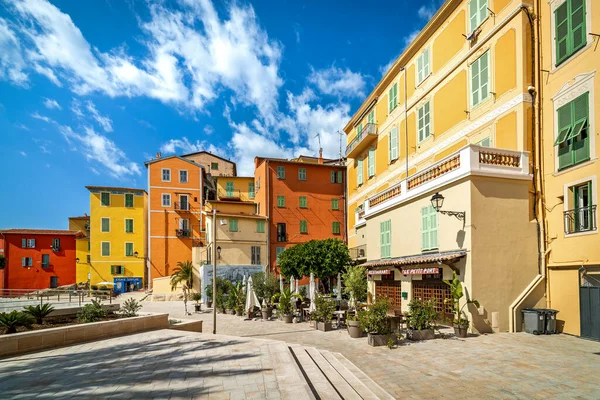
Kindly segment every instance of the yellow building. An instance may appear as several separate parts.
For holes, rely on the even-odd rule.
[[[90,279],[91,285],[95,285],[101,282],[114,282],[115,291],[122,292],[141,289],[146,281],[146,273],[145,262],[147,255],[147,238],[146,234],[147,218],[147,192],[142,189],[94,186],[85,186],[90,192]]]
[[[91,259],[90,254],[90,218],[87,214],[82,216],[72,217],[69,218],[69,230],[78,231],[82,232],[84,234],[76,238],[76,283],[89,283],[90,277],[90,263]]]
[[[548,306],[559,311],[557,316],[559,330],[571,334],[600,340],[600,238],[598,234],[598,187],[600,143],[595,122],[600,113],[600,101],[595,92],[600,88],[600,77],[596,76],[600,60],[598,49],[600,29],[600,3],[595,0],[555,0],[541,2],[540,48],[540,73],[542,108],[541,126],[543,141],[544,207],[547,224],[546,245],[548,276]]]
[[[449,287],[442,282],[457,272],[470,298],[480,301],[480,309],[471,305],[465,308],[474,330],[481,332],[521,330],[521,308],[545,303],[543,290],[530,290],[542,274],[538,263],[538,228],[534,211],[536,189],[532,172],[532,97],[527,88],[532,84],[532,10],[515,0],[447,0],[394,63],[346,125],[348,169],[348,241],[353,257],[364,261],[369,271],[369,297],[390,296],[396,309],[406,311],[412,298],[436,299],[439,314],[451,318]],[[444,200],[436,209],[431,199]]]

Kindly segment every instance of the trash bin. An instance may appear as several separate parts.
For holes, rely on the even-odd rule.
[[[545,311],[538,309],[522,309],[523,317],[523,322],[525,326],[525,332],[536,335],[543,334],[545,331]]]
[[[544,311],[545,317],[545,334],[554,334],[558,333],[557,329],[556,328],[556,316],[559,311],[558,310],[550,309],[541,309]]]

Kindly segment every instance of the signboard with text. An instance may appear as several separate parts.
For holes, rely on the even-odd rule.
[[[390,270],[388,269],[384,270],[370,270],[368,271],[368,275],[385,275],[390,274]]]
[[[431,274],[438,274],[439,272],[439,268],[435,267],[430,267],[432,268],[422,268],[404,269],[402,270],[402,274],[406,276],[407,275]]]

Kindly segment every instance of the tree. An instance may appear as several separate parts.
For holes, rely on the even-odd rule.
[[[184,262],[178,262],[176,267],[172,273],[170,282],[171,284],[171,289],[174,290],[179,284],[184,283],[187,287],[191,289],[193,280],[193,265],[191,261],[188,260]]]
[[[254,291],[260,302],[262,305],[263,299],[269,306],[271,303],[271,299],[275,293],[279,292],[279,283],[277,278],[272,274],[266,276],[264,272],[259,272],[252,275],[252,280]]]
[[[358,301],[365,301],[367,297],[367,278],[366,267],[359,265],[347,266],[346,272],[343,273],[342,277],[344,284],[344,292],[350,296],[350,304],[352,305]]]

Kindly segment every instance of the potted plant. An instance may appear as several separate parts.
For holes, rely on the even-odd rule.
[[[272,298],[279,290],[279,284],[277,278],[272,274],[265,276],[265,272],[260,272],[252,275],[253,288],[260,303],[262,305],[261,309],[262,319],[267,320],[271,318],[273,309],[272,302]]]
[[[391,324],[387,314],[388,310],[390,309],[391,303],[389,299],[381,296],[377,296],[376,301],[371,304],[369,308],[358,312],[359,323],[367,333],[368,339],[368,344],[372,346],[384,346],[388,344],[389,340],[395,341],[396,337],[392,333]]]
[[[410,317],[408,321],[408,328],[407,337],[412,340],[427,340],[435,338],[434,329],[433,329],[437,316],[437,312],[435,309],[435,300],[433,299],[426,301],[419,299],[413,299],[409,304]]]
[[[317,322],[317,329],[325,332],[333,330],[331,320],[336,307],[335,303],[330,299],[328,299],[318,294],[317,294],[315,298],[315,311],[313,314],[314,318]]]
[[[207,285],[205,288],[205,292],[207,297],[206,306],[210,308],[211,306],[212,308],[213,292],[213,288],[212,283],[211,285]]]
[[[346,272],[342,276],[342,280],[344,283],[344,293],[350,296],[349,306],[354,309],[357,303],[366,300],[367,296],[367,277],[366,268],[360,265],[348,266]]]
[[[200,302],[202,298],[202,297],[201,293],[193,292],[190,296],[190,298],[191,300],[196,302],[194,306],[195,308],[195,312],[200,312],[201,310],[201,306]]]
[[[357,314],[353,314],[351,315],[349,314],[347,318],[347,329],[349,334],[351,338],[359,338],[363,336],[364,331],[360,324],[360,322]]]
[[[300,295],[291,292],[289,288],[284,288],[283,292],[274,294],[272,298],[272,302],[279,300],[278,311],[284,323],[292,323],[293,313],[292,298],[298,298],[302,299]]]
[[[466,338],[468,335],[469,321],[466,314],[462,309],[469,304],[473,304],[477,307],[481,307],[477,300],[470,300],[467,298],[464,304],[460,308],[460,301],[464,296],[462,284],[458,278],[456,272],[453,272],[453,277],[451,281],[445,280],[444,281],[451,289],[452,299],[446,299],[452,302],[452,308],[455,315],[453,322],[454,331],[456,337]]]

